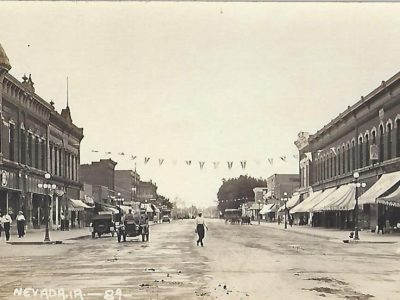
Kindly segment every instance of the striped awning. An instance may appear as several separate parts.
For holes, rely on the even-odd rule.
[[[368,189],[365,193],[360,196],[358,200],[360,205],[367,204],[372,204],[376,203],[377,199],[382,196],[390,189],[396,185],[400,180],[400,171],[396,172],[388,173],[382,175],[377,182]]]
[[[387,196],[383,197],[379,197],[376,202],[382,204],[390,206],[399,207],[400,207],[400,188],[399,186],[396,190]]]
[[[86,208],[87,209],[94,208],[90,206],[89,206],[82,201],[77,199],[69,199],[68,205],[68,209],[72,211],[82,211]]]

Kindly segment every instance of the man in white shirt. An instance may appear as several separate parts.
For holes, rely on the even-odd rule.
[[[10,236],[10,231],[12,220],[11,216],[7,213],[3,216],[2,221],[3,227],[5,232],[6,240],[7,241],[9,240]]]
[[[195,233],[196,231],[198,235],[197,246],[199,246],[199,242],[203,248],[204,245],[203,244],[203,241],[205,233],[205,227],[208,231],[208,228],[205,223],[203,216],[202,218],[202,213],[199,213],[197,218],[195,220],[196,226]]]

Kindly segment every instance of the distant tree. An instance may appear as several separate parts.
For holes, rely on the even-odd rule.
[[[222,185],[221,185],[217,194],[218,202],[218,209],[224,213],[225,209],[239,208],[241,204],[247,201],[254,201],[254,194],[253,189],[256,187],[267,187],[267,182],[263,179],[257,179],[246,175],[242,175],[237,178],[223,179]]]
[[[165,205],[168,209],[172,209],[173,208],[173,204],[170,201],[170,199],[165,197],[161,195],[158,195],[157,200],[163,207]]]

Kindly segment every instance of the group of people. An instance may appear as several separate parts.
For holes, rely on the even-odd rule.
[[[0,210],[0,237],[1,239],[2,231],[4,231],[6,241],[9,241],[10,237],[10,233],[11,227],[13,221],[9,213],[7,211],[3,216],[3,214]],[[17,227],[18,237],[21,238],[25,236],[25,218],[22,211],[19,211],[17,217],[16,215]]]

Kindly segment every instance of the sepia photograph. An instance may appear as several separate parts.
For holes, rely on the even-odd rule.
[[[400,3],[361,2],[79,1],[0,1],[0,300],[44,299],[49,300],[151,300],[155,299],[180,300],[277,300],[342,299],[361,300],[400,299]]]

